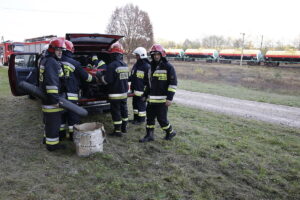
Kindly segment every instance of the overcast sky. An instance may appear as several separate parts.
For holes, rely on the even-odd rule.
[[[49,1],[35,0],[0,0],[0,37],[3,36],[5,40],[23,41],[25,38],[29,38],[52,34],[62,36],[66,33],[104,33],[109,19],[116,7],[121,7],[128,3],[132,3],[148,13],[153,26],[155,39],[159,38],[181,42],[187,38],[191,40],[200,39],[211,34],[218,35],[229,36],[235,38],[241,37],[241,32],[245,33],[246,40],[257,40],[259,44],[262,35],[264,35],[264,40],[280,41],[285,44],[292,41],[300,36],[299,13],[300,15],[300,0],[213,0],[209,1],[197,0],[166,1],[160,0],[105,0],[53,0]]]

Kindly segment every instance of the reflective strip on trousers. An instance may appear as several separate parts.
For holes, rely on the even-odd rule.
[[[122,121],[128,121],[128,118],[122,118]]]
[[[72,126],[68,126],[68,132],[72,133],[73,131],[74,133],[74,127]]]
[[[148,102],[153,103],[165,103],[166,101],[166,99],[159,100],[149,99],[148,98]]]
[[[42,105],[42,111],[48,113],[59,112],[65,110],[62,108],[60,108],[56,106],[48,105]]]
[[[46,92],[49,93],[58,93],[58,87],[56,86],[46,86]]]
[[[47,138],[46,136],[46,144],[50,145],[54,145],[59,143],[59,137],[55,138]]]
[[[155,125],[146,125],[146,128],[155,128]]]
[[[134,114],[138,114],[139,113],[137,109],[136,111],[134,108],[133,112]]]
[[[146,116],[146,112],[138,112],[138,116],[141,117],[145,117]]]
[[[164,130],[165,130],[169,129],[171,125],[170,124],[164,127],[161,128]]]
[[[109,96],[109,99],[117,99],[115,100],[120,99],[126,99],[127,97],[127,93],[122,93],[120,94],[111,94],[107,95]]]
[[[166,96],[149,96],[149,99],[155,99],[153,100],[162,99],[166,99],[168,97]]]
[[[114,121],[113,123],[114,125],[118,125],[122,124],[122,121]]]
[[[66,124],[61,124],[60,127],[61,128],[58,130],[63,131],[67,128],[65,128],[66,126]]]
[[[153,103],[162,103],[166,102],[166,100],[167,96],[149,96],[148,101],[148,102]]]
[[[78,94],[74,93],[67,93],[67,96],[68,100],[78,100],[79,98],[78,99]]]

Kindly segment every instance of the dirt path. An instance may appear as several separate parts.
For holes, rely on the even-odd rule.
[[[177,90],[174,101],[179,104],[182,104],[191,107],[216,112],[220,112],[226,114],[232,115],[236,115],[247,118],[250,118],[267,122],[272,123],[284,125],[292,127],[300,128],[300,108],[264,103],[257,102],[245,100],[242,100],[215,95],[203,93],[192,92],[184,90]]]

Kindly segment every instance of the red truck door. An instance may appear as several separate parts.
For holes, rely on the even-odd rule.
[[[9,67],[8,72],[9,80],[11,91],[14,96],[20,96],[27,95],[27,93],[21,90],[18,86],[18,85],[21,81],[25,81],[35,85],[38,85],[38,58],[39,58],[37,53],[18,53],[16,54],[12,54],[9,61]]]

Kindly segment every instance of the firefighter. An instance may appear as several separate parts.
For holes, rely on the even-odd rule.
[[[62,57],[62,52],[65,48],[65,40],[62,38],[56,38],[51,41],[44,59],[41,60],[40,67],[40,72],[39,76],[40,86],[47,96],[47,100],[42,101],[42,107],[45,129],[45,139],[46,147],[48,151],[52,151],[60,149],[65,149],[65,145],[59,143],[59,131],[61,122],[61,118],[63,111],[63,109],[59,107],[59,96],[63,91],[63,83],[62,79],[63,75],[63,71],[59,62]]]
[[[62,60],[61,59],[62,66],[64,73],[64,79],[65,83],[66,95],[67,99],[75,104],[78,104],[81,81],[89,83],[96,83],[96,78],[91,75],[84,70],[79,62],[73,59],[74,47],[73,43],[71,41],[65,40],[66,49],[63,53]],[[73,112],[67,111],[63,116],[63,122],[60,128],[60,137],[63,138],[66,136],[71,140],[73,140],[73,125],[80,123],[80,116]],[[65,123],[67,123],[67,127]]]
[[[139,140],[141,143],[154,141],[154,137],[155,117],[159,123],[161,127],[166,133],[164,140],[171,140],[176,134],[172,127],[167,118],[168,107],[172,104],[173,97],[176,91],[177,85],[177,80],[176,73],[174,68],[167,60],[165,51],[161,45],[156,44],[151,47],[150,53],[152,60],[149,75],[149,80],[146,87],[145,94],[148,102],[146,110],[147,114],[147,118],[146,133],[145,137]]]
[[[110,103],[111,109],[111,113],[114,126],[114,131],[109,135],[113,136],[117,136],[121,137],[125,133],[127,133],[128,112],[127,103],[128,81],[129,74],[129,70],[127,66],[123,61],[123,55],[124,51],[122,46],[119,42],[115,42],[117,43],[112,44],[108,51],[110,55],[112,62],[107,66],[107,70],[104,75],[102,71],[98,71],[97,74],[99,81],[108,87],[108,96]]]
[[[150,67],[150,63],[147,57],[147,53],[145,48],[141,47],[137,47],[133,52],[133,54],[137,56],[136,57],[137,60],[133,67],[131,71],[130,82],[131,80],[131,90],[134,94],[132,102],[133,108],[134,117],[132,121],[131,120],[132,123],[137,125],[141,124],[145,122],[146,112],[146,102],[142,99],[144,92],[145,86],[147,82],[148,72]]]
[[[97,69],[101,69],[105,70],[107,69],[107,65],[106,64],[103,60],[99,60],[97,55],[93,55],[92,58],[92,68]]]

